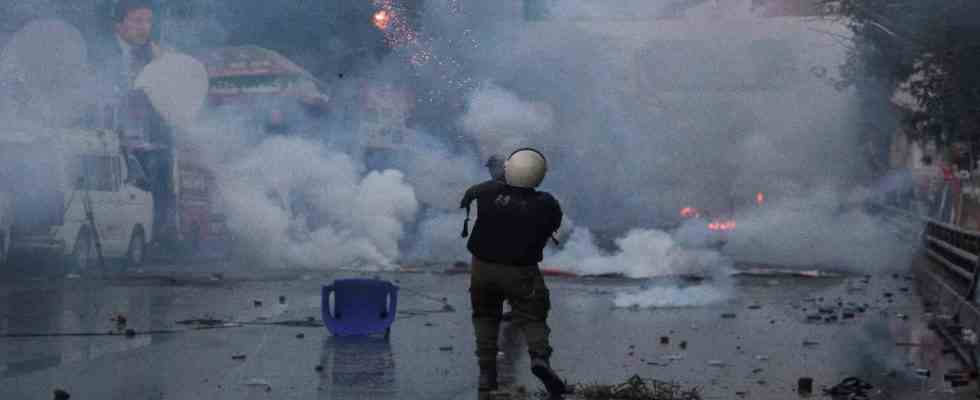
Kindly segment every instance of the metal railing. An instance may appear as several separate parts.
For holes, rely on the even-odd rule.
[[[980,305],[977,300],[978,266],[980,251],[980,231],[969,230],[928,218],[924,218],[900,209],[881,209],[891,214],[902,213],[903,217],[918,220],[924,224],[920,236],[922,253],[930,263],[919,262],[913,268],[918,284],[918,292],[935,316],[930,322],[930,326],[936,330],[951,346],[962,362],[971,370],[976,370],[978,366],[976,347],[967,343],[963,339],[964,330],[969,329],[975,332],[980,332]]]
[[[927,221],[922,237],[922,247],[928,257],[943,266],[950,276],[959,281],[958,284],[966,288],[964,295],[971,298],[975,292],[978,258],[980,251],[980,232],[964,229],[936,221]]]

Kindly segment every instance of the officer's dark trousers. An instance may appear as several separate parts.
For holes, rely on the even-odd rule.
[[[549,341],[550,330],[546,322],[550,307],[549,293],[538,266],[516,266],[496,264],[483,261],[473,257],[470,292],[473,313],[472,315],[476,339],[476,354],[481,366],[495,363],[498,350],[498,337],[504,301],[508,301],[512,309],[512,324],[522,329],[528,345],[528,350],[532,358],[550,358],[552,351]]]

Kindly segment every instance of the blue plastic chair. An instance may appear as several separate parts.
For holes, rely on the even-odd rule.
[[[378,333],[384,333],[387,337],[390,332],[390,327],[396,316],[398,287],[390,282],[376,279],[337,279],[332,284],[322,287],[322,313],[324,324],[331,333],[336,336],[343,336],[366,335]],[[331,314],[331,294],[333,294],[333,314]]]

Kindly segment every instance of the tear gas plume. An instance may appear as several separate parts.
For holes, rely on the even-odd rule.
[[[602,251],[596,244],[592,234],[585,228],[575,228],[561,250],[556,252],[545,259],[543,264],[567,269],[573,272],[584,275],[621,274],[633,278],[641,278],[690,275],[701,276],[710,276],[719,271],[727,272],[731,265],[730,261],[716,251],[692,249],[683,247],[666,232],[655,230],[638,229],[629,231],[625,236],[616,240],[616,251]]]
[[[804,197],[793,197],[773,202],[760,209],[748,210],[740,216],[736,235],[735,233],[724,250],[739,260],[791,267],[822,267],[863,273],[905,269],[916,247],[898,239],[895,227],[886,224],[863,211],[860,206],[865,195],[857,194],[855,198],[842,198],[843,194],[830,190],[823,190]]]
[[[617,293],[614,299],[614,306],[621,308],[629,308],[633,307],[646,308],[691,307],[696,307],[708,305],[731,299],[733,295],[731,288],[724,288],[713,284],[709,285],[690,286],[684,287],[672,283],[664,286],[656,286],[638,290]]]
[[[413,189],[404,182],[404,174],[395,170],[365,172],[347,155],[330,151],[314,142],[298,138],[269,138],[230,162],[219,177],[233,230],[255,245],[265,261],[273,264],[284,263],[307,267],[354,268],[394,268],[399,255],[399,241],[403,238],[405,225],[414,220],[418,207]]]

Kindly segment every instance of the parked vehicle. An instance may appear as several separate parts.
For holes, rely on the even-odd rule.
[[[130,267],[143,264],[146,246],[153,238],[153,198],[147,190],[146,178],[138,162],[122,150],[118,136],[106,130],[64,129],[36,129],[28,131],[8,129],[0,132],[0,191],[7,199],[0,202],[4,223],[4,247],[11,251],[3,257],[32,254],[63,258],[69,271],[82,272],[93,269],[102,258],[110,260],[121,259]]]

